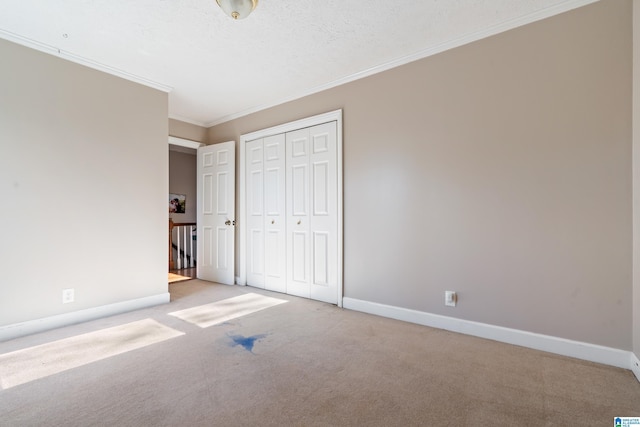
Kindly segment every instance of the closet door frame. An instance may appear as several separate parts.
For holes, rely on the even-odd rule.
[[[239,195],[238,205],[240,214],[237,229],[239,234],[237,238],[239,275],[236,279],[237,285],[247,285],[247,255],[246,232],[247,209],[246,196],[247,189],[246,176],[246,142],[278,134],[285,133],[330,122],[335,121],[337,129],[337,188],[338,228],[337,232],[338,246],[337,250],[338,268],[338,286],[337,305],[342,308],[343,300],[343,152],[342,129],[342,109],[329,112],[264,129],[241,135],[239,147]]]

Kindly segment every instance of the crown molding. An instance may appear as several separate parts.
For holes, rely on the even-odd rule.
[[[168,93],[174,89],[170,86],[166,85],[151,80],[98,62],[69,52],[48,44],[42,43],[26,37],[24,37],[8,31],[0,29],[0,38],[7,40],[11,42],[49,54],[78,64],[137,83]]]
[[[204,122],[192,119],[182,116],[173,114],[169,114],[169,119],[171,119],[183,122],[201,127],[206,128],[210,127]]]

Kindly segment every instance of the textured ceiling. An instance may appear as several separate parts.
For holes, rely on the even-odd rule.
[[[0,0],[0,37],[168,91],[170,117],[205,126],[209,126],[392,67],[505,30],[588,4],[595,0],[262,0],[256,9],[246,20],[234,21],[225,15],[213,0]]]

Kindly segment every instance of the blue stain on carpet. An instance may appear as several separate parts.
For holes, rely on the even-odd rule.
[[[241,335],[227,335],[232,339],[233,343],[232,342],[232,347],[239,345],[245,348],[247,351],[252,352],[255,342],[267,336],[266,334],[260,334],[258,335],[254,335],[249,337],[245,337]]]

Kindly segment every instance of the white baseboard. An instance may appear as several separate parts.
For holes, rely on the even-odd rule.
[[[345,297],[343,301],[344,308],[418,324],[493,340],[557,354],[628,369],[631,369],[631,352],[577,341],[497,326],[398,307]],[[637,366],[634,374],[640,379]]]
[[[640,382],[640,359],[633,353],[631,353],[631,362],[630,360],[631,369],[635,375],[639,382]]]
[[[168,303],[171,300],[169,292],[142,298],[86,309],[29,321],[4,326],[0,326],[0,341],[4,341],[15,338],[69,325],[88,321],[157,305]]]

